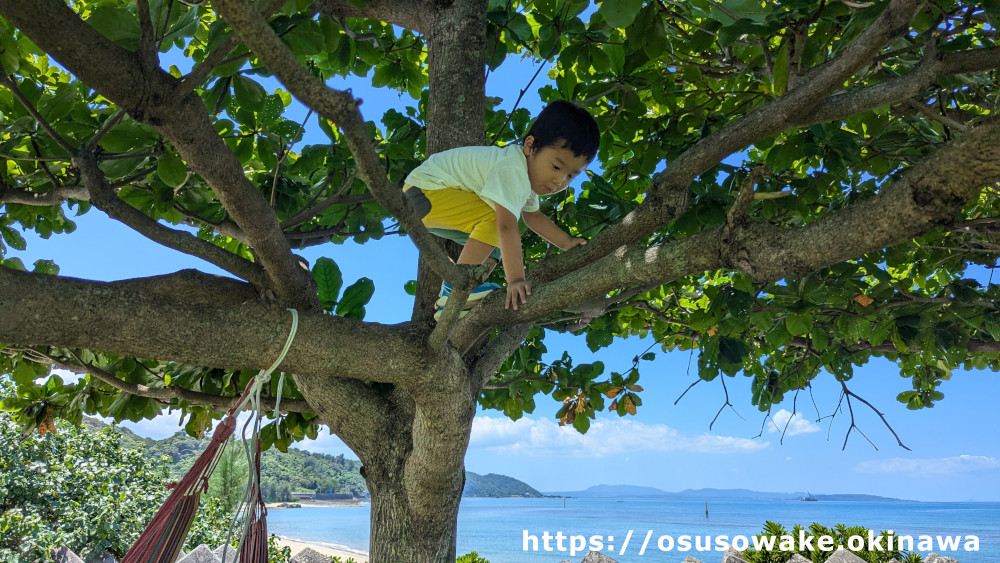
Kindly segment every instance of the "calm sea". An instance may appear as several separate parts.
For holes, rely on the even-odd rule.
[[[807,525],[815,521],[830,528],[839,523],[864,526],[877,531],[893,530],[896,535],[913,535],[915,550],[925,555],[930,551],[954,557],[961,563],[1000,563],[1000,503],[841,502],[763,501],[710,501],[708,519],[703,502],[644,499],[564,499],[543,499],[468,499],[462,501],[459,517],[457,549],[459,554],[475,551],[493,563],[557,563],[564,560],[579,561],[591,546],[592,536],[600,536],[603,552],[621,563],[680,562],[688,555],[709,563],[721,561],[722,551],[697,550],[707,542],[705,536],[750,536],[760,532],[766,519],[778,522],[790,529],[796,523]],[[268,531],[280,536],[360,552],[368,552],[370,509],[366,506],[273,510],[268,513]],[[567,536],[583,536],[588,547],[570,557],[571,539],[561,541],[565,551],[558,552],[557,531]],[[961,536],[958,550],[938,549],[937,536]],[[916,544],[921,535],[934,537],[935,548],[921,551]],[[967,534],[979,537],[979,551],[963,551]],[[681,535],[691,536],[689,550],[678,550]],[[524,551],[525,531],[537,539],[537,552],[530,538]],[[638,554],[650,529],[652,533],[643,555]],[[544,532],[550,533],[549,551],[545,551]],[[624,553],[620,554],[629,531],[633,531]],[[662,552],[659,546],[673,548]],[[671,536],[671,543],[662,536]]]

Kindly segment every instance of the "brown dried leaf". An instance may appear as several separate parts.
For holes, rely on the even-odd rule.
[[[639,392],[643,391],[645,389],[641,386],[636,384],[634,385],[630,385],[629,388],[630,391]]]
[[[718,325],[714,325],[714,326],[708,329],[707,331],[707,335],[710,336],[715,336],[717,333]]]
[[[606,397],[610,399],[612,399],[616,397],[622,390],[621,388],[617,387],[611,389],[606,393]]]
[[[631,415],[636,415],[636,408],[632,401],[630,396],[626,395],[624,400],[625,404],[626,411]]]
[[[875,301],[862,293],[856,293],[854,296],[854,300],[863,307],[867,307]]]

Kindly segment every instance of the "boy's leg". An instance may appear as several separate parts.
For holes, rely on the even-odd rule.
[[[457,189],[423,191],[429,202],[429,211],[422,218],[423,224],[433,231],[444,232],[446,238],[458,241],[455,235],[462,235],[463,248],[457,261],[458,264],[479,265],[490,259],[491,270],[496,264],[497,249],[499,243],[494,210],[474,193]],[[474,289],[467,299],[465,310],[470,309],[492,291],[501,287],[491,283],[485,283]],[[451,291],[450,285],[444,282],[438,304],[439,310],[443,308]]]
[[[494,251],[496,247],[479,240],[470,237],[465,244],[457,260],[457,264],[474,265],[479,265],[484,263]]]

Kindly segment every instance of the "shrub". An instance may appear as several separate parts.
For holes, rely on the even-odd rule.
[[[751,548],[744,552],[743,557],[748,563],[785,563],[796,553],[808,559],[813,563],[824,563],[840,546],[869,563],[887,563],[893,559],[907,563],[922,563],[921,555],[914,553],[908,553],[890,548],[886,539],[889,535],[885,532],[876,533],[874,538],[883,538],[880,544],[887,549],[869,551],[867,540],[864,549],[855,551],[848,548],[848,538],[856,535],[868,539],[869,529],[861,526],[848,527],[840,523],[831,529],[816,523],[811,524],[807,530],[796,523],[791,532],[778,523],[767,521],[759,537],[769,536],[777,538],[772,549],[756,551]],[[817,539],[824,536],[833,538],[833,549],[829,551],[820,550],[817,544]],[[801,531],[806,536],[815,538],[811,543],[813,549],[800,550],[798,541]],[[781,536],[789,536],[795,539],[795,547],[791,550],[783,550],[779,548]]]
[[[0,413],[0,520],[0,560],[16,563],[46,560],[54,547],[65,546],[84,558],[94,557],[105,551],[119,558],[126,552],[167,497],[167,460],[152,461],[144,457],[141,450],[124,447],[120,433],[111,428],[95,431],[60,421],[45,426],[45,433],[33,432],[23,435],[9,414]],[[185,550],[189,551],[201,543],[214,547],[224,543],[233,512],[226,511],[221,501],[205,496],[185,543]],[[290,550],[277,548],[272,535],[269,542],[269,561],[285,562],[290,558]]]

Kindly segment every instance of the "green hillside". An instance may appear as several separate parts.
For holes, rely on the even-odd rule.
[[[261,484],[266,503],[291,500],[290,493],[296,491],[313,491],[352,495],[356,497],[368,497],[366,484],[360,473],[361,461],[345,459],[344,455],[333,456],[290,448],[286,454],[273,448],[261,454]],[[174,478],[180,478],[209,443],[209,439],[196,439],[181,431],[165,439],[157,440],[140,437],[124,427],[116,427],[127,445],[144,448],[145,456],[153,460],[167,455],[171,461],[169,467]],[[462,496],[475,497],[543,497],[542,493],[523,482],[508,476],[495,474],[481,475],[467,471],[466,484]],[[99,420],[84,418],[84,424],[96,428],[108,426]],[[241,444],[231,443],[232,449],[242,451]]]
[[[542,497],[545,495],[523,482],[508,476],[496,474],[481,475],[467,471],[465,487],[463,491],[463,496],[470,497]]]
[[[346,459],[343,455],[333,456],[290,448],[286,454],[272,447],[261,454],[261,488],[267,502],[291,500],[290,493],[296,491],[315,491],[364,497],[368,495],[365,483],[359,472],[361,461]],[[197,440],[183,432],[179,432],[164,440],[141,439],[148,457],[155,459],[166,454],[172,461],[170,468],[172,472],[179,476],[189,469],[210,439]],[[241,451],[242,443],[233,440],[229,446]]]

